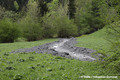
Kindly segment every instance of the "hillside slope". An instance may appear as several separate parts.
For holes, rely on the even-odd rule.
[[[101,67],[99,63],[95,62],[81,61],[73,59],[69,59],[51,55],[52,54],[38,54],[33,52],[31,53],[25,53],[13,54],[9,54],[10,51],[21,48],[29,48],[34,46],[41,45],[48,42],[52,42],[56,40],[57,39],[46,39],[48,40],[44,40],[32,42],[20,42],[14,43],[0,44],[0,80],[88,80],[86,79],[80,77],[83,76],[105,76],[110,75],[114,76],[115,74],[111,72],[113,71],[108,71],[102,68]],[[101,30],[89,35],[83,36],[77,38],[79,43],[78,42],[77,46],[89,48],[94,49],[103,49],[107,51],[109,45],[107,41],[104,39],[105,35],[104,33],[104,29]],[[104,80],[111,80],[109,79],[101,79]],[[89,80],[93,80],[94,79],[89,79]],[[99,80],[98,78],[97,80]]]
[[[107,39],[106,28],[104,28],[100,30],[88,35],[85,35],[78,37],[77,38],[78,43],[76,45],[79,47],[83,47],[92,49],[96,50],[100,51],[98,50],[102,50],[106,52],[106,54],[109,50],[110,48],[110,44],[108,40]],[[110,53],[108,53],[108,54],[109,54]]]

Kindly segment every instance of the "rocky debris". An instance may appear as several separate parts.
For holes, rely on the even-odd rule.
[[[92,53],[96,52],[96,51],[91,49],[79,47],[76,47],[75,45],[77,42],[75,38],[66,39],[64,38],[65,39],[60,39],[57,41],[51,43],[47,43],[43,45],[37,46],[30,48],[21,49],[11,52],[12,53],[21,53],[25,52],[27,53],[31,52],[42,53],[52,54],[56,56],[66,57],[67,58],[71,58],[78,59],[84,61],[95,61],[99,56],[92,57]]]

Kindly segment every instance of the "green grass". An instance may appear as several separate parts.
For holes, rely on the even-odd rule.
[[[0,80],[8,80],[19,79],[17,78],[21,77],[21,80],[41,80],[39,79],[46,80],[78,80],[80,79],[80,76],[87,75],[91,76],[94,75],[106,75],[107,72],[100,68],[101,67],[93,62],[82,61],[67,59],[55,56],[54,56],[47,54],[40,54],[32,53],[24,54],[26,53],[22,53],[20,54],[5,54],[1,55],[0,62],[1,62],[0,67]]]
[[[58,40],[56,39],[47,39],[38,41],[26,42],[22,42],[8,43],[0,43],[0,52],[10,52],[16,50],[16,49],[29,48],[40,45],[47,43],[48,43]]]
[[[107,36],[106,32],[106,28],[102,29],[94,33],[88,35],[84,35],[80,37],[77,38],[78,44],[77,42],[77,46],[82,47],[93,49],[99,51],[103,51],[107,54],[110,54],[109,50],[110,48],[110,43],[107,39],[108,34]]]
[[[109,76],[113,76],[117,75],[111,72],[113,71],[109,71],[105,69],[101,68],[101,66],[96,62],[81,61],[73,59],[69,59],[51,55],[52,54],[38,54],[33,52],[31,53],[27,53],[9,54],[9,52],[10,52],[17,49],[25,48],[29,48],[34,46],[41,45],[45,43],[53,42],[54,41],[58,39],[47,39],[45,40],[38,41],[32,42],[20,42],[12,43],[0,44],[0,80],[96,80],[96,79],[84,79],[79,77],[84,76],[104,76],[111,75]],[[104,35],[103,30],[101,30],[92,34],[80,37],[77,38],[79,43],[78,42],[77,46],[90,48],[93,49],[103,49],[107,51],[108,49],[107,45],[108,46],[109,45],[107,41],[105,40],[104,39],[102,35]],[[101,80],[118,80],[116,79],[100,79]],[[99,42],[101,43],[98,43]],[[100,80],[98,79],[97,80]]]

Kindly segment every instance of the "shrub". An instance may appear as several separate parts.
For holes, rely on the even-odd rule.
[[[3,43],[14,42],[15,39],[19,37],[20,33],[19,28],[18,30],[17,24],[8,19],[4,19],[0,21],[0,42]]]
[[[72,20],[70,20],[65,16],[61,17],[56,20],[56,25],[58,28],[58,37],[64,38],[73,37],[71,36],[76,36],[78,31],[77,32],[77,27]]]
[[[15,42],[23,42],[27,41],[26,38],[22,37],[20,37],[16,39]]]
[[[77,27],[74,23],[73,21],[68,19],[67,16],[63,16],[62,18],[62,16],[58,16],[54,18],[52,17],[54,16],[51,16],[47,18],[44,22],[44,36],[48,38],[53,37],[57,37],[57,36],[62,38],[76,36],[78,31],[77,32]]]
[[[46,16],[44,16],[43,21],[44,32],[44,36],[45,38],[49,38],[56,37],[58,33],[58,26],[55,25],[55,21],[54,17],[53,19],[54,15],[51,15],[49,18],[46,14]]]
[[[103,64],[106,65],[107,68],[116,72],[120,72],[120,66],[119,68],[120,64],[120,21],[116,22],[115,22],[107,26],[107,29],[108,37],[107,37],[111,44],[111,47],[110,52],[114,53],[112,55],[105,58]]]
[[[40,24],[41,23],[29,22],[24,22],[26,23],[22,23],[21,27],[22,25],[23,37],[24,37],[28,40],[26,41],[34,41],[39,40],[43,38],[43,29]]]
[[[104,61],[102,63],[103,67],[109,69],[107,70],[111,70],[116,73],[116,72],[120,72],[120,66],[119,68],[120,64],[120,52],[113,52],[113,54],[112,55],[105,58],[104,57]]]

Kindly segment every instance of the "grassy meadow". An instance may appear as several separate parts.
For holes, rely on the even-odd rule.
[[[106,33],[106,28],[104,28],[98,31],[88,35],[84,35],[79,37],[77,37],[78,44],[76,45],[79,47],[83,47],[93,49],[99,51],[103,51],[107,53],[105,54],[110,54],[109,51],[110,47],[110,43],[107,38],[109,37],[107,37],[108,35]]]
[[[119,80],[120,78],[120,77],[117,78],[119,79],[84,79],[80,77],[83,76],[108,76],[106,75],[113,76],[120,76],[118,74],[114,74],[113,71],[105,69],[102,68],[98,62],[79,61],[79,60],[63,58],[62,57],[54,56],[50,54],[40,54],[32,52],[33,53],[24,53],[10,54],[8,53],[14,50],[24,48],[28,48],[40,45],[58,40],[56,39],[46,39],[44,40],[37,41],[31,42],[20,42],[0,44],[0,80]],[[109,54],[109,50],[110,46],[108,41],[104,38],[106,38],[105,29],[103,29],[89,35],[84,35],[80,37],[77,37],[77,39],[78,43],[76,45],[80,47],[84,47],[96,50],[103,50]]]

